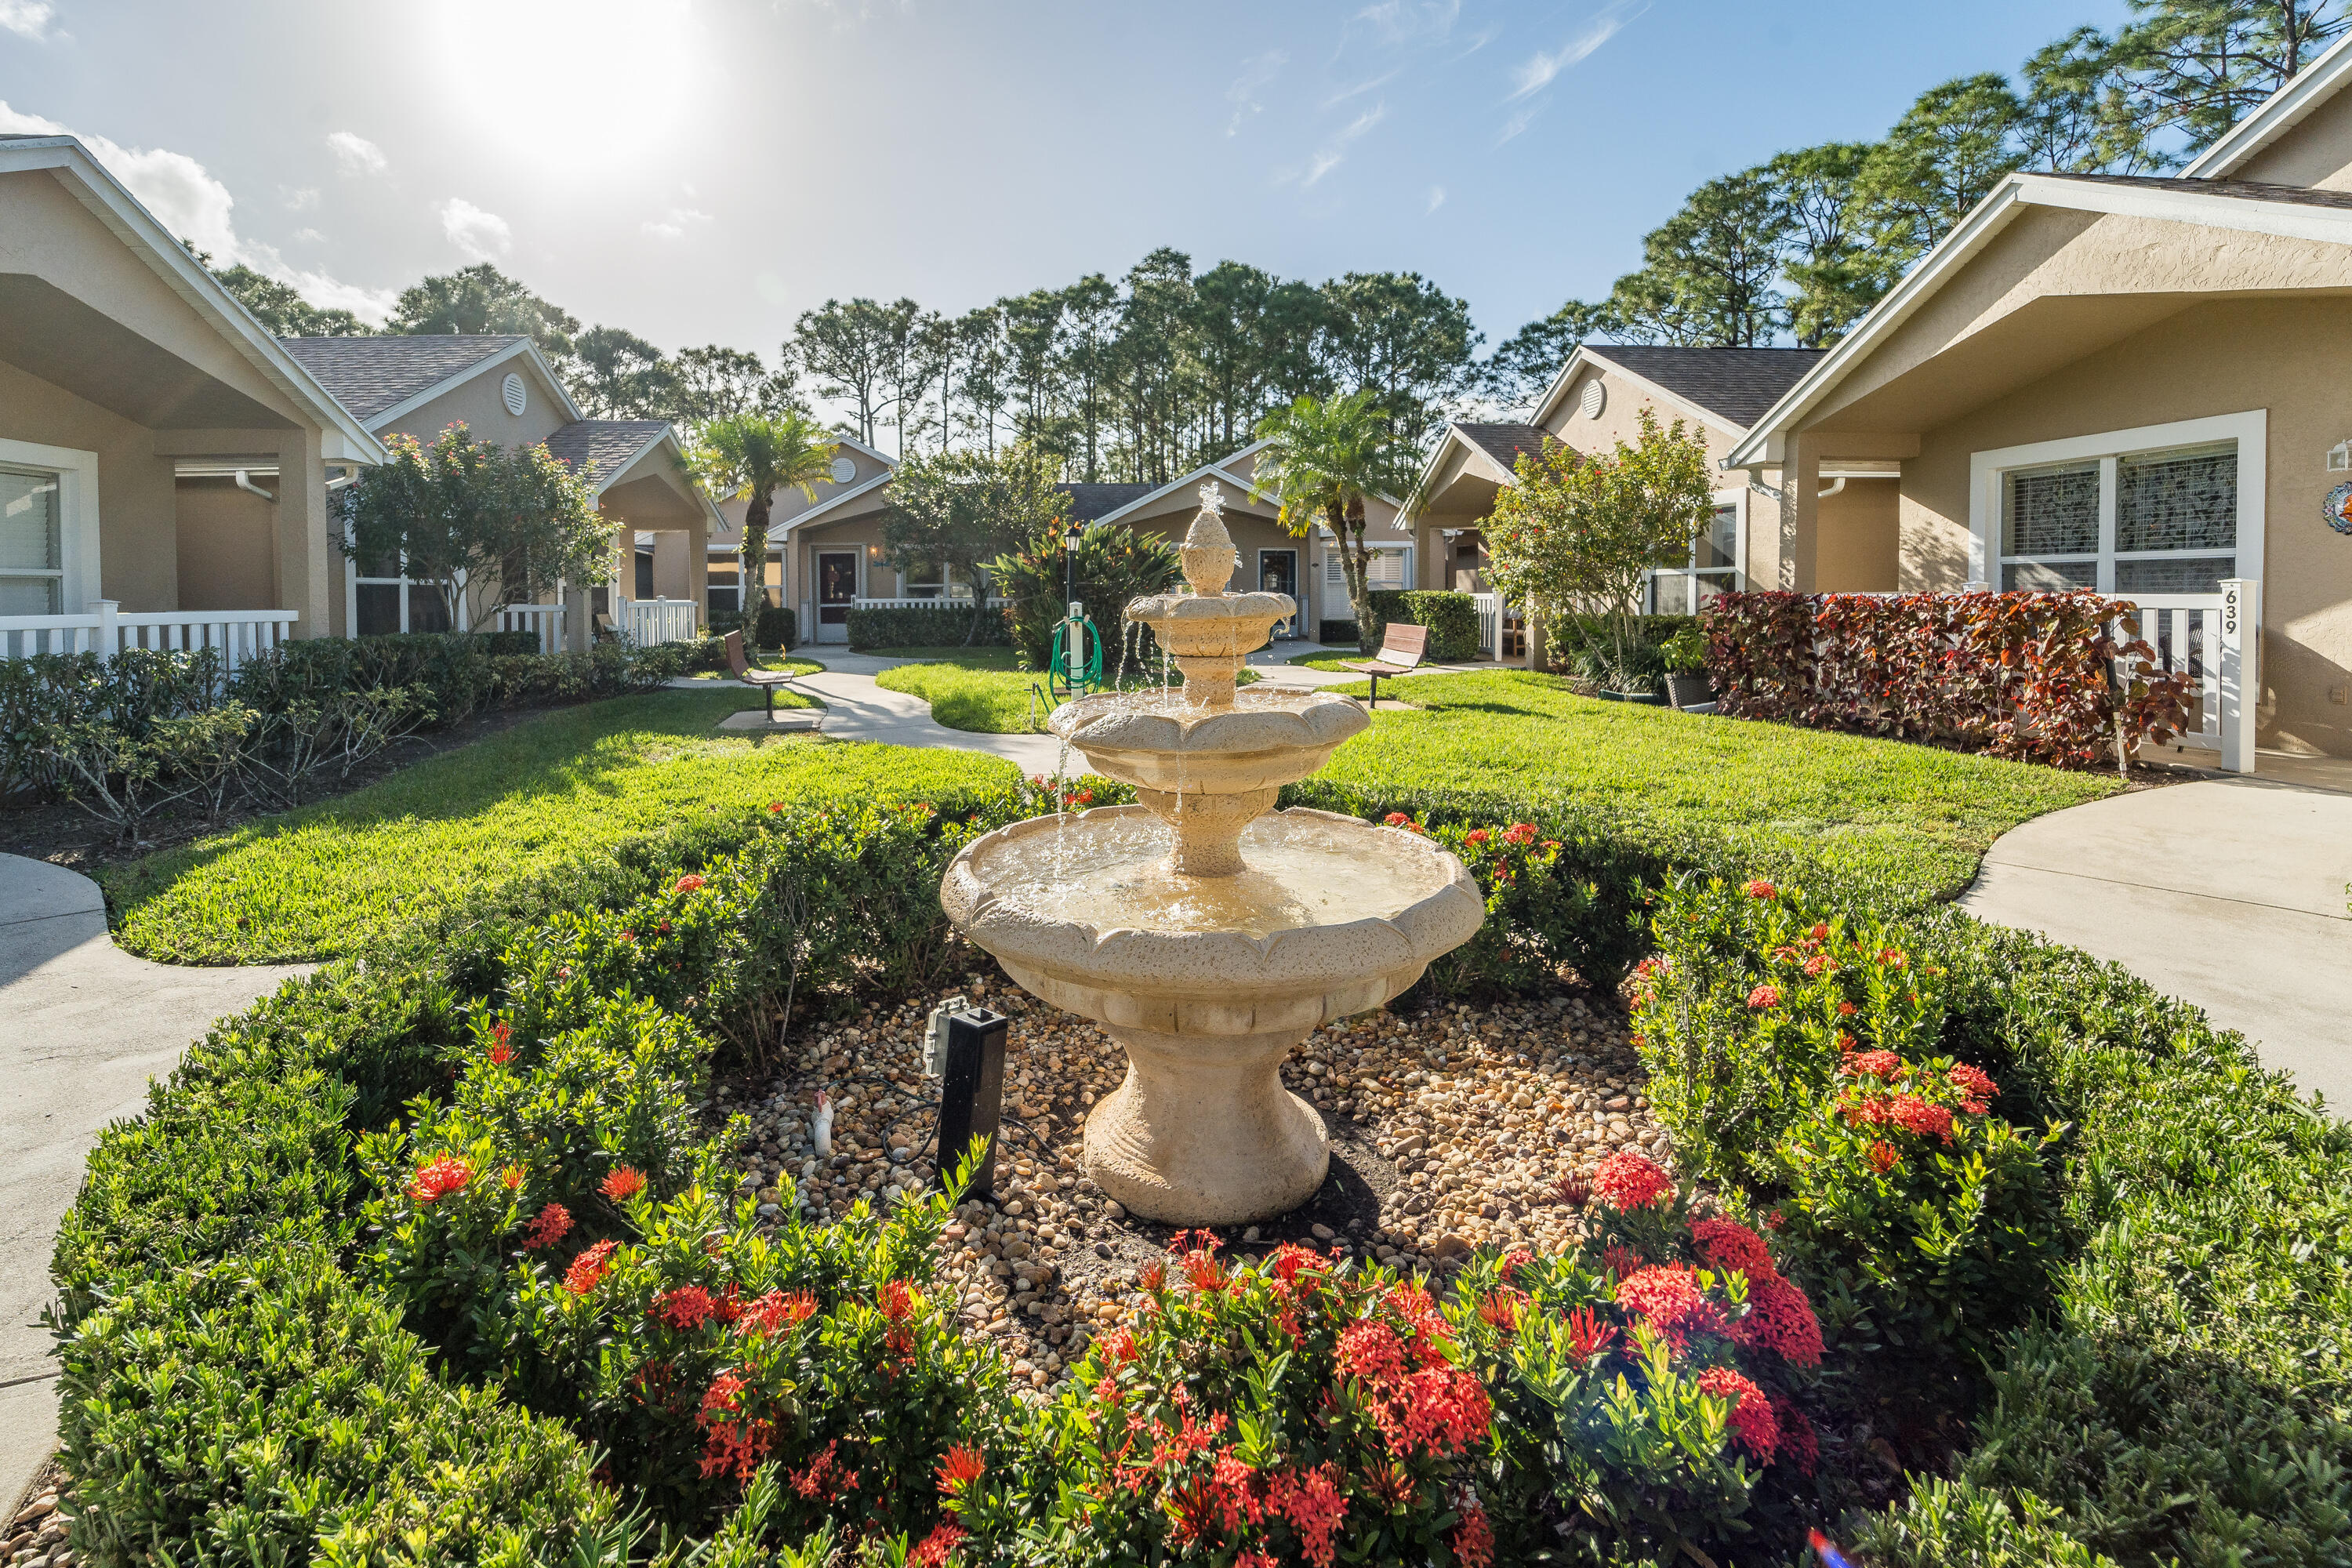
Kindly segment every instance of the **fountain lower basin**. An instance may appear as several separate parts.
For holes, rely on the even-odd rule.
[[[1431,960],[1466,941],[1484,919],[1484,898],[1457,859],[1421,838],[1331,814],[1297,809],[1259,817],[1241,831],[1242,871],[1204,879],[1169,869],[1170,830],[1143,807],[1114,807],[1016,823],[970,844],[950,866],[941,889],[948,916],[1032,994],[1101,1024],[1129,1055],[1127,1079],[1088,1115],[1083,1152],[1086,1171],[1114,1199],[1143,1216],[1185,1226],[1247,1223],[1287,1211],[1313,1195],[1328,1172],[1329,1141],[1319,1114],[1280,1085],[1279,1066],[1291,1048],[1321,1024],[1381,1005],[1416,980]]]

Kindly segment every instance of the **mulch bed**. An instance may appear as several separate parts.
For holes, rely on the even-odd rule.
[[[1287,1240],[1444,1277],[1476,1247],[1564,1248],[1580,1234],[1580,1208],[1563,1200],[1562,1179],[1586,1177],[1610,1152],[1633,1146],[1670,1163],[1669,1143],[1641,1094],[1642,1078],[1616,999],[1587,992],[1480,1010],[1433,1006],[1365,1014],[1316,1032],[1285,1064],[1285,1084],[1321,1110],[1334,1140],[1331,1175],[1307,1205],[1271,1222],[1217,1233],[1234,1253],[1257,1257]],[[1096,1026],[975,973],[962,992],[1009,1016],[1003,1113],[993,1203],[965,1203],[938,1247],[939,1278],[969,1329],[997,1340],[1018,1381],[1039,1392],[1060,1379],[1089,1338],[1140,1309],[1138,1271],[1166,1255],[1172,1229],[1127,1214],[1078,1169],[1085,1112],[1124,1076],[1124,1052]],[[752,1129],[739,1163],[773,1218],[786,1172],[813,1218],[838,1217],[861,1199],[886,1205],[933,1180],[937,1087],[919,1071],[928,996],[821,1029],[784,1072],[740,1076],[719,1089],[716,1110],[747,1114]],[[809,1139],[816,1092],[823,1088],[836,1105],[830,1157],[818,1157]]]
[[[110,826],[67,800],[0,805],[0,852],[44,860],[87,875],[278,814],[257,809],[234,809],[213,820],[199,811],[163,814],[146,823],[142,843],[131,846]],[[489,710],[449,727],[416,735],[394,744],[341,779],[317,784],[306,805],[352,793],[426,759],[506,731],[546,709]]]

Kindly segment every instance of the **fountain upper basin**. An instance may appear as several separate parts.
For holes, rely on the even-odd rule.
[[[1327,693],[1244,689],[1234,693],[1230,708],[1189,708],[1180,697],[1155,693],[1096,695],[1062,705],[1049,719],[1049,729],[1085,754],[1097,770],[1123,782],[1155,790],[1223,794],[1276,787],[1305,777],[1320,768],[1339,744],[1369,726],[1369,714],[1353,700]]]
[[[1337,815],[1301,809],[1274,813],[1252,822],[1239,839],[1245,869],[1234,876],[1193,879],[1165,869],[1171,832],[1144,808],[1129,806],[1020,822],[974,841],[955,858],[941,887],[949,918],[1026,988],[1056,1005],[1113,1026],[1176,1035],[1230,1036],[1306,1029],[1381,1004],[1414,982],[1431,960],[1466,941],[1485,918],[1485,899],[1458,860],[1423,839]]]

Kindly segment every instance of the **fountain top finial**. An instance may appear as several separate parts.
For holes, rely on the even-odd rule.
[[[1192,522],[1180,550],[1183,575],[1196,595],[1223,596],[1240,555],[1222,519],[1222,486],[1213,479],[1200,487],[1202,505]]]

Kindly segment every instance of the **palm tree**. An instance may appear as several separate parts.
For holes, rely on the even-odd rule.
[[[716,498],[747,500],[741,551],[745,584],[742,603],[748,630],[756,630],[756,614],[764,605],[769,521],[774,491],[787,486],[797,488],[810,502],[815,500],[815,482],[825,478],[840,441],[809,415],[795,410],[773,415],[749,412],[710,419],[699,426],[687,464],[697,482]]]
[[[1257,456],[1252,489],[1278,506],[1280,521],[1294,536],[1304,536],[1318,523],[1329,527],[1338,544],[1362,650],[1371,651],[1373,617],[1369,601],[1369,548],[1365,542],[1366,502],[1370,497],[1401,494],[1412,480],[1408,458],[1374,393],[1367,388],[1347,396],[1321,399],[1303,395],[1259,421],[1255,434],[1270,442]]]

